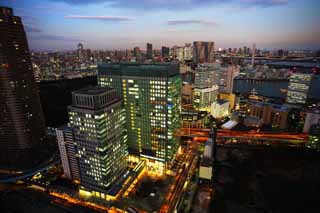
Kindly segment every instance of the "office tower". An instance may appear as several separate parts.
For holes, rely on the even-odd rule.
[[[178,59],[180,61],[184,61],[184,49],[183,47],[175,46],[171,49],[171,50],[173,58]]]
[[[206,62],[210,63],[214,61],[214,42],[205,42],[205,62]]]
[[[282,58],[284,55],[284,50],[283,49],[279,49],[278,51],[278,55],[277,56]]]
[[[97,194],[104,198],[115,181],[122,177],[126,171],[127,165],[127,138],[124,124],[125,120],[124,111],[122,105],[122,101],[120,97],[116,95],[116,90],[111,88],[89,87],[71,93],[73,104],[68,107],[70,126],[73,128],[74,140],[76,144],[79,166],[81,190],[90,191],[97,195]]]
[[[213,63],[209,64],[198,64],[198,65],[195,70],[194,85],[195,88],[206,88],[210,87],[214,85],[218,85],[218,86],[222,84],[224,80],[223,77],[223,71],[220,63]]]
[[[74,138],[73,128],[69,126],[63,126],[55,130],[56,131],[57,139],[59,150],[62,166],[63,166],[64,176],[69,179],[78,182],[80,181],[79,166],[77,155],[78,155],[76,145]]]
[[[163,46],[161,50],[162,59],[163,58],[168,58],[170,53],[170,48],[168,47]]]
[[[151,43],[147,43],[147,59],[152,59],[153,57],[153,48]]]
[[[319,109],[313,110],[315,109],[311,110],[313,109],[309,110],[306,114],[304,125],[303,131],[304,133],[308,133],[310,129],[310,128],[312,125],[320,123],[320,111]]]
[[[77,48],[77,50],[79,61],[82,61],[83,59],[83,44],[82,43],[78,43]]]
[[[195,63],[201,63],[205,62],[205,57],[204,50],[205,52],[203,42],[197,41],[196,40],[193,44],[193,58]]]
[[[199,64],[196,68],[195,70],[194,85],[195,88],[206,88],[211,87],[214,83],[214,65],[212,64]]]
[[[244,55],[248,55],[249,53],[249,48],[246,46],[244,46],[243,49],[243,53]]]
[[[222,80],[222,85],[220,82],[220,86],[219,91],[224,93],[231,94],[233,90],[234,78],[238,76],[240,73],[240,69],[238,66],[230,64],[229,64],[221,67],[220,80]]]
[[[134,47],[133,53],[135,58],[136,58],[136,61],[139,62],[141,61],[141,51],[139,47]]]
[[[4,168],[20,169],[29,168],[40,162],[40,156],[35,155],[34,153],[42,143],[45,138],[45,126],[43,118],[39,95],[32,68],[27,40],[23,25],[20,17],[14,16],[11,8],[0,7],[0,166]]]
[[[83,51],[83,44],[82,43],[78,43],[77,48],[78,50]]]
[[[198,63],[202,63],[207,62],[209,63],[214,61],[214,42],[207,42],[199,41],[195,41],[193,47],[194,45],[193,52],[193,57],[195,62]]]
[[[211,112],[211,106],[217,99],[218,90],[218,86],[217,85],[213,85],[213,86],[206,88],[194,88],[193,95],[193,106],[196,110],[200,111],[204,111]]]
[[[254,43],[252,47],[252,54],[251,65],[254,66],[255,60],[256,48],[256,44]]]
[[[165,63],[161,64],[105,64],[98,67],[99,74],[98,77],[98,82],[100,86],[109,86],[117,89],[118,94],[122,95],[126,112],[126,126],[128,134],[129,162],[137,162],[142,159],[147,160],[147,168],[152,171],[163,172],[170,168],[170,163],[175,156],[180,141],[174,136],[174,132],[180,125],[181,81],[179,74],[179,64],[172,64]]]
[[[129,61],[127,62],[131,61],[131,51],[132,50],[128,49],[126,51],[126,61]]]
[[[193,51],[191,43],[186,43],[184,47],[183,46],[183,50],[184,60],[192,60],[192,51]]]
[[[307,100],[308,96],[308,94],[312,78],[312,74],[294,73],[290,76],[289,83],[287,97],[287,103],[294,104],[305,104]]]
[[[193,105],[196,110],[202,111],[206,111],[210,112],[211,106],[212,103],[217,100],[218,87],[214,82],[215,75],[214,70],[214,64],[200,64],[196,67],[195,72],[194,88],[193,93]]]

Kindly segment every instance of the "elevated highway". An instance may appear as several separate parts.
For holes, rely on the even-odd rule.
[[[246,131],[240,131],[222,130],[218,130],[217,137],[217,143],[224,144],[236,143],[240,144],[272,145],[304,146],[308,138],[308,134],[298,133],[280,133],[268,132]],[[175,135],[180,136],[190,137],[197,141],[206,141],[208,138],[210,129],[200,128],[181,128],[179,132],[178,130]]]

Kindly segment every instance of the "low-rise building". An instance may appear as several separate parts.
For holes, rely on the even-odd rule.
[[[276,128],[285,129],[287,126],[287,121],[289,110],[289,108],[284,105],[273,104],[265,102],[259,101],[250,101],[248,104],[248,114],[251,116],[256,117],[262,119],[263,123],[265,124],[269,124]]]
[[[211,115],[215,118],[220,118],[225,117],[229,115],[229,103],[231,103],[227,100],[220,99],[212,103],[211,108]]]
[[[306,113],[306,115],[303,131],[304,133],[308,133],[310,129],[311,126],[315,124],[318,124],[320,121],[320,110],[316,110],[314,111],[310,111]]]
[[[205,111],[210,112],[211,110],[211,104],[215,102],[217,99],[218,90],[218,86],[215,85],[209,88],[199,89],[201,88],[194,88],[193,93],[193,105],[195,109],[201,111]]]

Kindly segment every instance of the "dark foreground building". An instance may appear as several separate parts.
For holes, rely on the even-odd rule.
[[[45,139],[45,127],[36,83],[34,78],[26,36],[20,17],[14,16],[11,8],[0,7],[0,168],[11,169],[27,169],[38,163],[37,159],[33,159],[32,156],[36,156],[35,151]]]

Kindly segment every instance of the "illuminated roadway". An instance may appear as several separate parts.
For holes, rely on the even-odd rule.
[[[159,213],[163,213],[174,212],[174,210],[178,202],[182,197],[183,192],[184,194],[186,181],[194,174],[196,166],[197,157],[189,150],[187,153],[187,157],[184,163],[179,170],[175,178],[174,184],[171,186],[169,191],[166,197],[166,201],[162,206],[159,211]]]
[[[255,141],[271,142],[273,144],[281,144],[298,145],[296,144],[304,145],[307,141],[308,134],[298,133],[274,133],[268,132],[246,131],[242,131],[218,130],[217,135],[217,143],[227,143],[226,140],[231,139],[240,139],[235,143],[251,143]],[[181,128],[180,131],[176,132],[175,136],[180,136],[193,137],[195,141],[207,141],[210,129],[200,128]]]
[[[40,165],[34,168],[29,170],[23,171],[22,172],[17,174],[0,177],[0,183],[13,183],[19,180],[23,180],[27,178],[31,177],[37,174],[38,173],[45,171],[51,168],[56,165],[57,165],[61,162],[59,158],[60,158],[58,152],[55,152],[52,157],[45,162],[44,162]]]

